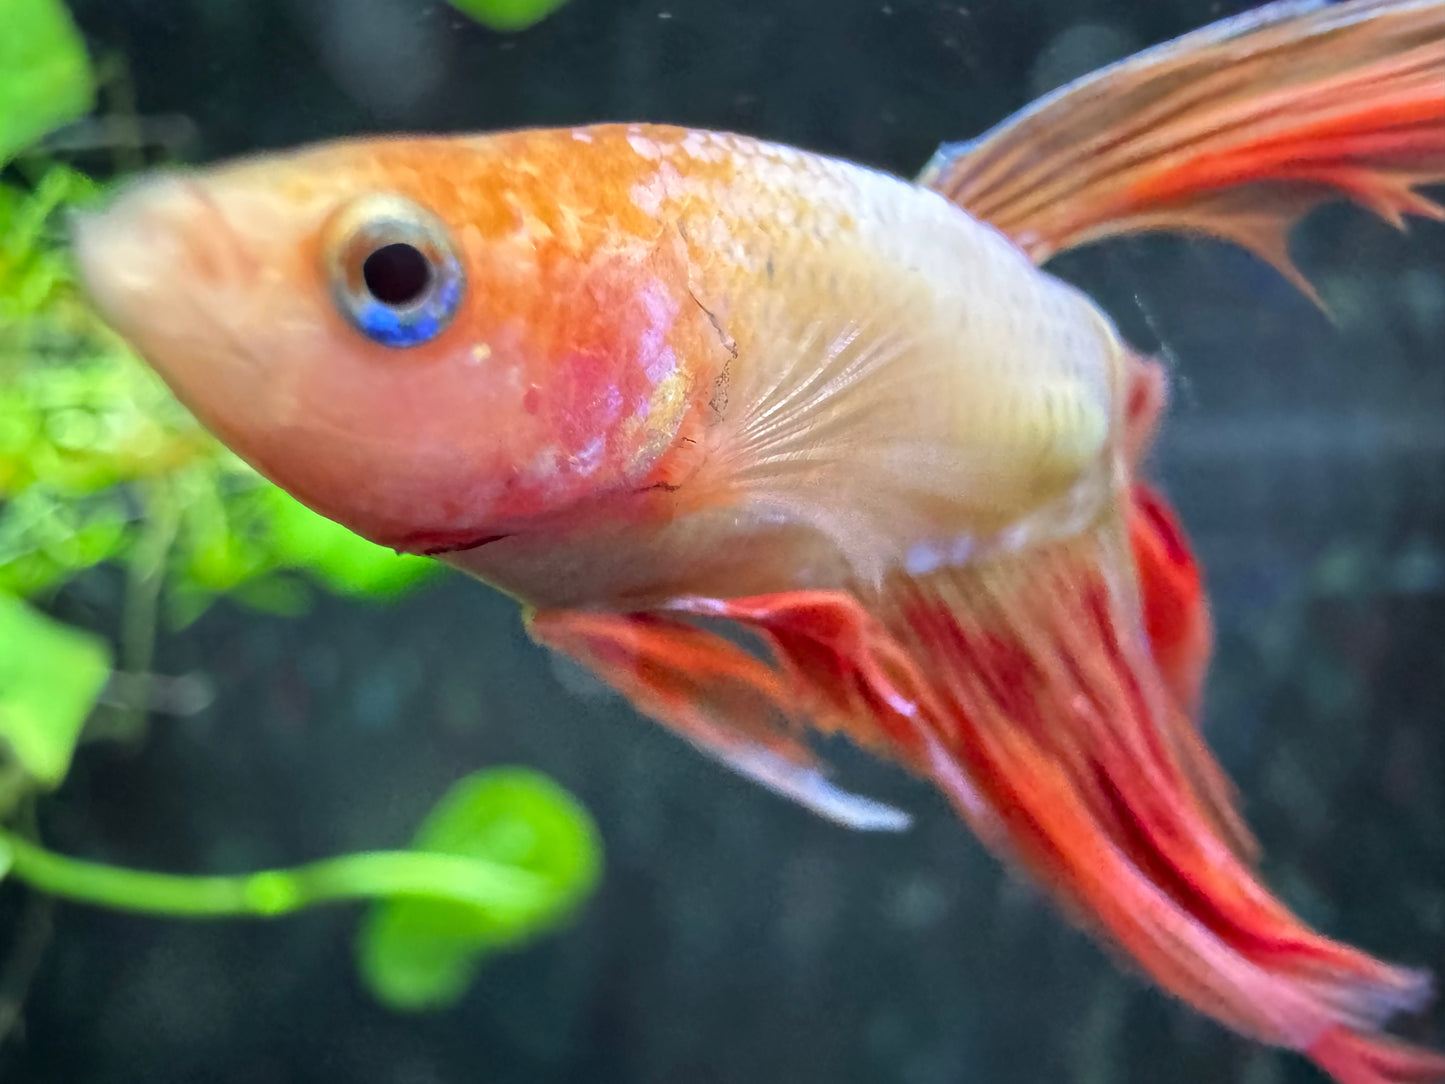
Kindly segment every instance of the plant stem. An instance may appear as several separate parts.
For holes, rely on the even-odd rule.
[[[53,936],[55,901],[51,897],[37,894],[26,900],[9,946],[4,967],[0,972],[0,1047],[10,1038],[18,1022],[29,990]],[[16,813],[17,822],[27,831],[34,831],[34,802],[32,798],[22,803]]]
[[[122,665],[132,678],[137,695],[121,714],[117,732],[133,738],[140,735],[144,727],[149,699],[150,671],[153,663],[160,592],[164,581],[166,561],[179,528],[180,508],[172,487],[163,480],[154,480],[144,487],[146,514],[140,537],[129,559],[121,636]]]
[[[552,897],[543,878],[529,872],[475,858],[422,851],[378,851],[341,856],[285,870],[272,870],[232,876],[184,876],[140,871],[69,858],[50,851],[0,828],[0,858],[8,851],[10,874],[37,889],[78,902],[136,912],[186,918],[275,917],[318,904],[369,898],[414,897],[466,904],[491,911],[527,912],[544,905]]]
[[[26,902],[17,923],[4,969],[0,974],[0,1046],[10,1038],[20,1017],[27,995],[53,935],[53,914],[56,902],[50,897],[36,895]]]

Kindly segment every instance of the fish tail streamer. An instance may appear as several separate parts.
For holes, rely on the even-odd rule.
[[[1089,534],[974,567],[892,579],[876,597],[821,591],[729,601],[729,614],[766,636],[794,687],[810,690],[807,711],[817,717],[856,720],[861,739],[933,779],[987,844],[1031,873],[1079,921],[1173,994],[1245,1035],[1304,1053],[1342,1084],[1416,1084],[1445,1080],[1445,1058],[1387,1037],[1379,1030],[1395,1012],[1420,1010],[1432,993],[1428,974],[1389,965],[1309,929],[1259,881],[1251,865],[1252,845],[1234,807],[1232,791],[1170,683],[1152,658],[1144,626],[1149,620],[1130,574],[1138,529],[1122,519]]]
[[[1169,229],[1211,235],[1243,245],[1272,263],[1314,297],[1287,254],[1287,233],[1293,222],[1321,201],[1349,197],[1399,226],[1405,213],[1442,219],[1445,208],[1414,190],[1445,178],[1445,0],[1282,0],[1155,47],[1067,85],[970,142],[943,146],[918,180],[1011,236],[1039,263],[1065,249],[1116,234]]]

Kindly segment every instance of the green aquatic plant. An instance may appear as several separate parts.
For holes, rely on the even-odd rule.
[[[379,900],[357,942],[362,976],[381,1001],[396,1008],[436,1008],[459,998],[484,954],[524,942],[564,920],[593,887],[601,864],[596,829],[576,800],[547,779],[518,768],[467,776],[444,797],[408,850],[349,854],[294,868],[227,876],[185,876],[139,871],[78,860],[47,851],[34,836],[31,812],[37,797],[63,783],[78,744],[99,731],[108,711],[110,733],[138,734],[157,691],[151,656],[159,627],[184,628],[220,597],[279,615],[302,613],[317,588],[359,598],[390,600],[439,572],[439,564],[379,548],[297,503],[213,440],[87,304],[75,281],[64,239],[63,217],[98,197],[102,185],[26,146],[90,109],[95,82],[82,44],[60,0],[8,0],[0,58],[0,290],[0,876],[73,901],[170,917],[276,917],[325,902]],[[121,570],[126,585],[115,640],[64,624],[43,611],[67,585],[106,565]]]
[[[0,802],[13,808],[29,782],[52,789],[64,779],[85,722],[111,671],[111,654],[104,640],[50,619],[13,596],[0,592],[0,643],[7,645],[0,653],[0,732],[11,753]]]
[[[412,945],[437,938],[428,918],[418,923],[405,913],[378,937],[374,924],[362,940],[368,982],[377,990],[415,989],[423,972],[445,969],[448,977],[472,966],[482,950],[510,947],[563,918],[596,881],[595,827],[580,806],[546,777],[521,768],[495,768],[462,778],[443,798],[428,825],[443,815],[448,830],[440,840],[427,839],[425,830],[410,850],[354,853],[287,869],[226,876],[174,875],[135,870],[61,856],[39,846],[16,831],[0,828],[0,870],[37,888],[74,901],[145,914],[185,918],[279,917],[320,903],[383,898],[392,907],[440,908],[490,935],[484,945],[475,937],[446,958],[411,959]],[[494,859],[498,838],[523,833],[530,845]],[[499,791],[507,797],[506,809],[476,811],[476,795]],[[426,998],[426,1008],[451,1003],[465,991],[465,981]],[[390,1003],[418,1007],[402,998],[382,997]],[[394,912],[378,911],[384,921]]]
[[[449,854],[524,872],[549,886],[548,894],[527,899],[527,907],[506,911],[468,906],[438,898],[394,899],[374,906],[359,938],[359,964],[364,981],[377,999],[396,1009],[419,1010],[450,1004],[468,988],[480,960],[487,954],[547,930],[585,898],[594,887],[600,871],[598,838],[592,822],[570,794],[546,778],[520,769],[501,769],[463,779],[432,810],[412,842],[416,850]]]
[[[5,33],[0,35],[0,149],[0,167],[9,161],[15,154],[57,126],[74,119],[90,109],[94,94],[94,80],[83,43],[63,3],[11,0],[5,4]]]
[[[500,32],[515,32],[527,29],[545,19],[564,4],[567,0],[447,0],[452,6],[487,28]]]

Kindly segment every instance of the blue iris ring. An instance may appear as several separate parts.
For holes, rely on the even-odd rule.
[[[455,258],[447,257],[440,267],[431,266],[431,283],[417,300],[400,306],[389,304],[367,294],[355,299],[342,299],[342,308],[354,326],[369,338],[384,346],[402,348],[418,345],[434,339],[450,324],[460,304],[464,281],[460,265]]]
[[[378,193],[358,199],[335,214],[325,230],[323,257],[333,299],[341,315],[366,338],[389,348],[408,348],[433,340],[444,331],[456,315],[465,292],[465,274],[442,222],[426,208],[402,196]],[[368,281],[367,264],[374,255],[394,246],[403,246],[424,264],[424,275],[400,297],[379,296]],[[382,289],[383,295],[397,291]]]

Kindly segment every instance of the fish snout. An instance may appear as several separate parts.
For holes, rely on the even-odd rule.
[[[75,253],[85,289],[109,321],[123,331],[155,318],[157,310],[183,308],[202,291],[243,283],[256,262],[248,257],[234,228],[214,204],[203,184],[181,173],[162,173],[146,178],[118,196],[109,207],[99,211],[78,213],[72,224]]]

